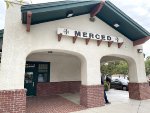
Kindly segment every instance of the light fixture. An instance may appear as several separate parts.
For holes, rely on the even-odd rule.
[[[66,15],[68,18],[73,16],[73,12],[74,11],[70,10],[66,13]]]
[[[120,26],[117,22],[116,24],[115,22],[114,27],[118,28]]]
[[[138,54],[139,53],[143,53],[143,49],[137,49]]]
[[[48,53],[54,53],[52,51],[48,51]]]

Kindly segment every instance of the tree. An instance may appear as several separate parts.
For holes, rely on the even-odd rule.
[[[120,74],[127,75],[128,73],[128,64],[124,61],[120,61],[118,65],[116,65],[117,72],[116,73],[116,74]]]
[[[115,66],[114,62],[108,62],[110,63],[106,63],[101,66],[101,71],[102,75],[112,75],[114,71],[112,70],[116,67]]]
[[[13,6],[13,2],[9,0],[5,0],[6,6],[8,9],[10,5]],[[15,0],[21,4],[25,1],[23,0]],[[30,0],[31,4],[33,2]]]
[[[149,56],[145,59],[150,60],[150,56]]]
[[[12,2],[13,4],[13,2],[9,0],[5,0],[6,6],[8,9],[10,5],[13,6]],[[18,0],[19,3],[22,3],[24,1],[22,0]]]
[[[108,62],[102,65],[101,66],[101,71],[102,75],[110,75],[110,76],[114,74],[120,74],[127,75],[128,73],[128,66],[127,62],[123,61],[114,61],[112,62]]]

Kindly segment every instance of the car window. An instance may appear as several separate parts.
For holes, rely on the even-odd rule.
[[[113,80],[116,82],[119,82],[119,80],[117,79]]]

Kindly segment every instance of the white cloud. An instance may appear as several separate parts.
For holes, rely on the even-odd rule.
[[[120,9],[124,12],[130,17],[146,29],[150,32],[150,24],[148,24],[150,19],[150,12],[149,14],[150,10],[150,7],[149,0],[124,0],[126,1],[120,0],[109,0],[113,3]],[[148,25],[148,27],[145,27],[145,25]]]
[[[129,16],[138,23],[150,32],[150,5],[149,0],[109,0],[114,4]],[[5,5],[4,0],[0,0],[0,29],[3,29],[4,28],[5,12]],[[32,1],[32,3],[39,3],[59,1],[65,1],[63,0],[24,0],[28,2]],[[145,51],[146,55],[150,55],[150,41],[149,41],[145,43],[143,47],[144,49],[144,53]]]
[[[143,46],[143,50],[146,55],[146,56],[150,56],[150,40],[146,42]]]

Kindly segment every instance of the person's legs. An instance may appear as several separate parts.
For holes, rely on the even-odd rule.
[[[110,103],[107,98],[107,96],[105,90],[104,91],[104,95],[105,103],[108,104]]]

